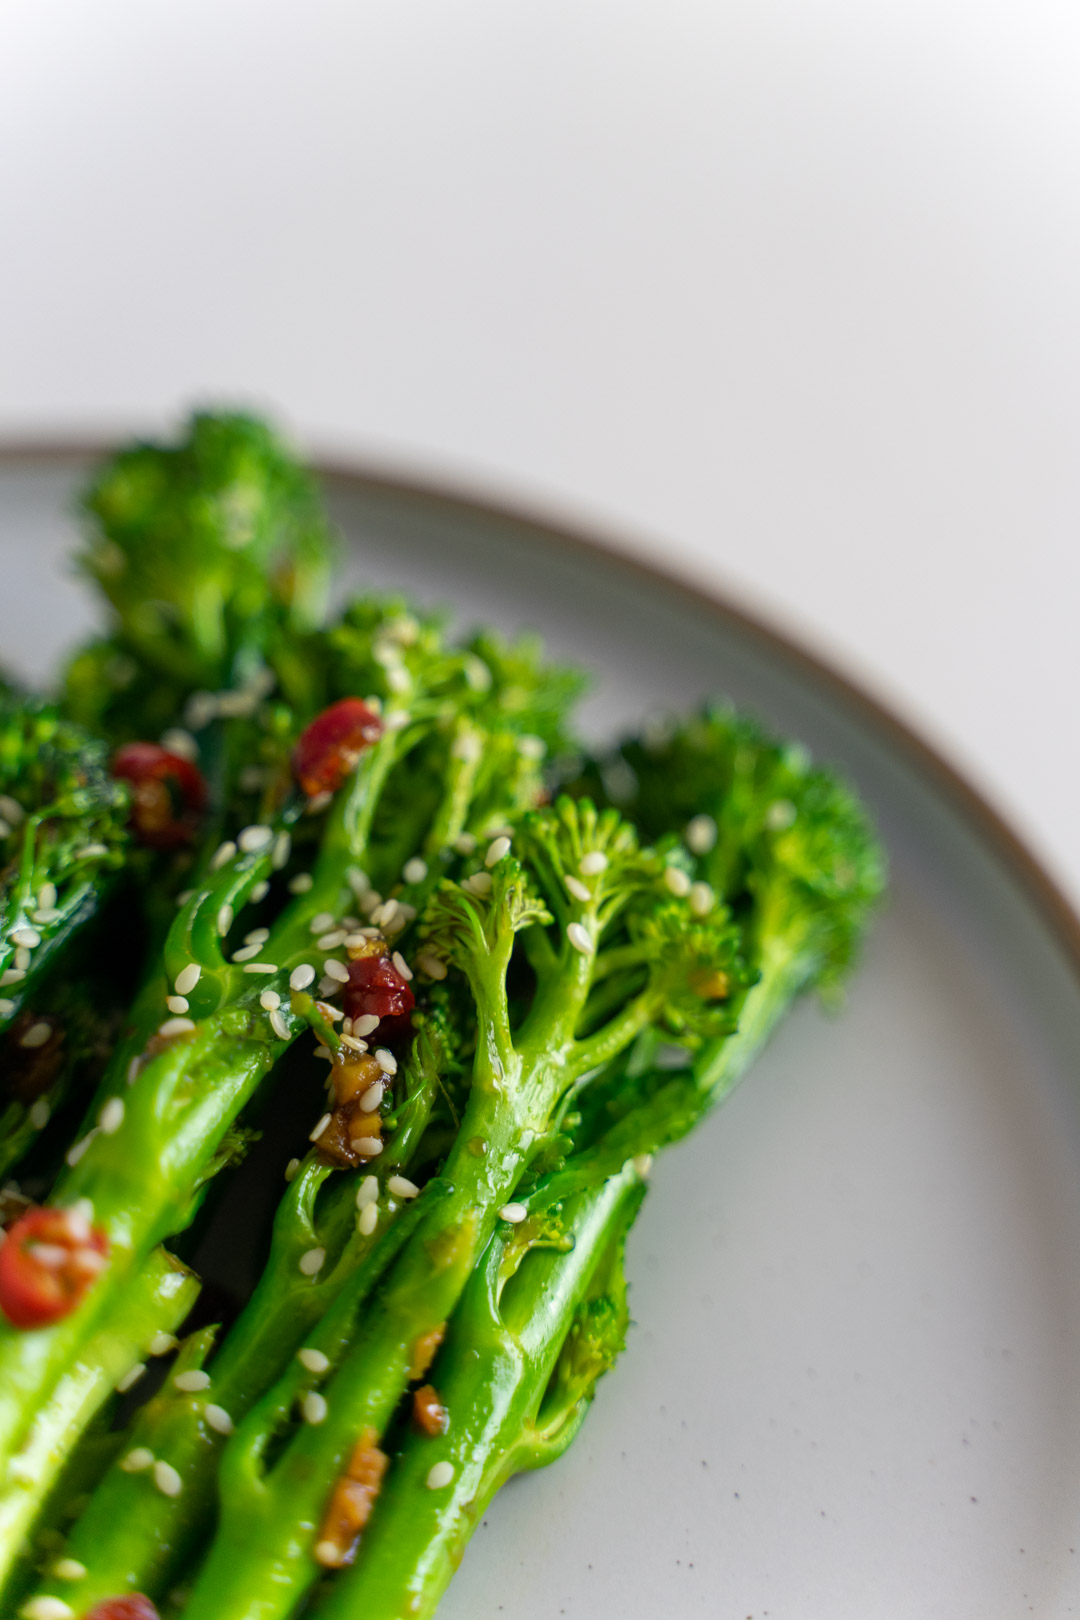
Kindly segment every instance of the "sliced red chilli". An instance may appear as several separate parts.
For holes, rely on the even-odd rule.
[[[381,736],[382,728],[379,716],[359,698],[345,698],[328,707],[313,720],[300,736],[293,753],[293,773],[302,790],[310,797],[337,791],[355,767],[362,753]]]
[[[148,1597],[138,1593],[108,1599],[96,1605],[86,1616],[86,1620],[159,1620],[158,1610]]]
[[[149,847],[167,849],[179,847],[194,840],[207,799],[206,785],[200,772],[190,761],[153,743],[133,742],[120,747],[113,756],[112,774],[132,785],[131,825],[138,839]]]
[[[411,1013],[416,1001],[413,992],[383,947],[354,957],[349,962],[349,980],[343,991],[343,1008],[346,1016],[354,1020],[366,1016],[374,1016],[380,1021],[369,1037],[373,1043],[392,1045],[408,1037],[411,1032]]]
[[[32,1208],[9,1227],[0,1244],[0,1310],[12,1325],[21,1329],[41,1328],[64,1318],[77,1308],[105,1265],[109,1247],[105,1233],[91,1226],[77,1209]]]

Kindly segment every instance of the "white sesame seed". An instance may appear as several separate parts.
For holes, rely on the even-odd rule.
[[[57,908],[45,909],[39,908],[33,912],[33,920],[40,925],[50,925],[60,920],[62,914],[61,910]]]
[[[713,817],[703,814],[692,817],[685,830],[685,840],[691,852],[699,856],[708,853],[715,845],[717,837],[717,825]]]
[[[67,1165],[73,1167],[80,1162],[97,1134],[97,1128],[94,1128],[72,1146],[65,1155]]]
[[[126,1076],[126,1083],[129,1087],[133,1085],[137,1079],[146,1061],[144,1055],[140,1054],[132,1058],[128,1066]]]
[[[175,899],[175,903],[178,908],[186,905],[194,896],[197,891],[189,888],[178,893]]]
[[[136,1362],[118,1382],[116,1386],[118,1392],[126,1393],[135,1385],[146,1371],[146,1362]]]
[[[153,1336],[148,1346],[148,1353],[152,1356],[156,1357],[166,1354],[175,1349],[179,1341],[175,1335],[167,1331],[160,1331]]]
[[[82,858],[99,858],[108,855],[108,847],[104,843],[98,842],[92,842],[82,847],[77,853],[77,857]]]
[[[339,982],[325,975],[318,982],[317,990],[319,997],[323,998],[338,993],[340,988]]]
[[[209,1403],[204,1407],[204,1414],[206,1422],[212,1429],[221,1434],[227,1436],[233,1432],[234,1426],[232,1418],[226,1410],[217,1404]]]
[[[344,1015],[342,1010],[325,1001],[317,1001],[315,1004],[317,1009],[328,1021],[333,1022],[344,1019]],[[351,1033],[351,1021],[345,1020],[343,1024],[343,1032]]]
[[[38,906],[44,911],[50,911],[56,906],[57,896],[56,884],[50,881],[44,884],[38,894]]]
[[[329,1358],[319,1349],[312,1347],[303,1347],[297,1353],[297,1358],[307,1370],[317,1375],[323,1375],[329,1370],[330,1364]]]
[[[380,909],[382,901],[381,893],[375,889],[369,888],[359,899],[359,905],[366,916],[373,917],[376,911]]]
[[[403,868],[402,875],[405,882],[411,884],[421,883],[428,876],[428,865],[421,857],[417,856],[406,862]]]
[[[196,1028],[195,1024],[190,1018],[177,1016],[164,1021],[158,1028],[158,1034],[166,1039],[192,1032]]]
[[[524,758],[536,761],[542,760],[547,752],[547,748],[542,738],[529,734],[519,737],[517,745],[519,754]]]
[[[471,833],[463,832],[455,839],[454,848],[457,853],[463,856],[468,856],[476,850],[477,839]]]
[[[123,1122],[125,1113],[125,1105],[123,1099],[118,1096],[113,1096],[106,1101],[101,1110],[98,1119],[98,1124],[103,1134],[108,1135],[116,1134]]]
[[[177,1373],[173,1379],[174,1386],[179,1390],[186,1393],[193,1393],[201,1391],[207,1388],[211,1382],[209,1374],[201,1370],[193,1369]]]
[[[31,951],[29,947],[25,946],[21,946],[16,949],[14,960],[16,969],[24,975],[29,968],[31,963]]]
[[[47,1097],[40,1097],[34,1102],[29,1111],[28,1116],[31,1127],[36,1130],[41,1130],[47,1125],[50,1117],[50,1105]]]
[[[162,1459],[154,1462],[152,1472],[155,1486],[162,1494],[168,1497],[176,1497],[182,1492],[183,1484],[180,1474],[172,1465]]]
[[[311,872],[301,872],[293,876],[288,885],[290,892],[298,895],[310,891],[313,885],[313,878]]]
[[[38,1242],[28,1244],[26,1250],[33,1258],[37,1264],[51,1270],[57,1269],[64,1265],[69,1256],[69,1248],[63,1244],[51,1244]]]
[[[352,1033],[363,1038],[374,1032],[380,1021],[378,1015],[370,1014],[362,1014],[352,1020]]]
[[[234,857],[237,852],[237,844],[231,840],[226,840],[216,850],[209,864],[211,872],[218,870]]]
[[[243,971],[248,974],[274,974],[278,972],[278,968],[276,964],[265,962],[249,962],[244,965]]]
[[[259,999],[261,1007],[267,1011],[272,1011],[276,1009],[280,1006],[281,1000],[279,993],[271,989],[267,989],[261,993]]]
[[[161,735],[161,746],[168,751],[191,762],[197,760],[199,752],[198,745],[190,731],[179,727],[171,727]]]
[[[485,865],[490,868],[496,864],[509,853],[511,846],[511,839],[505,835],[494,838],[489,846],[485,856]]]
[[[166,997],[166,1006],[169,1011],[175,1014],[180,1015],[186,1014],[189,1010],[189,1001],[185,996],[179,995],[170,995]]]
[[[390,1051],[384,1048],[379,1048],[374,1052],[375,1060],[386,1075],[394,1075],[397,1071],[397,1060]]]
[[[262,879],[255,884],[251,890],[250,899],[252,903],[257,904],[261,902],[270,891],[270,885],[268,880]]]
[[[120,1466],[123,1471],[130,1472],[140,1472],[152,1466],[154,1459],[153,1453],[147,1447],[136,1447],[121,1459]]]
[[[41,943],[41,936],[36,930],[28,926],[20,926],[11,931],[10,938],[16,945],[31,949],[35,948]]]
[[[407,964],[399,951],[395,951],[392,955],[391,961],[394,967],[402,978],[407,981],[412,980],[413,976],[412,971]]]
[[[300,1159],[295,1157],[288,1161],[285,1169],[284,1176],[287,1183],[291,1183],[300,1169]]]
[[[566,875],[565,880],[565,885],[571,897],[582,903],[586,903],[592,899],[591,892],[581,880],[572,875]]]
[[[378,1222],[378,1203],[367,1204],[360,1212],[357,1223],[359,1233],[363,1236],[369,1236],[373,1234]]]
[[[349,1034],[342,1032],[339,1038],[342,1045],[358,1053],[363,1053],[368,1050],[367,1043]]]
[[[670,864],[664,871],[664,882],[668,890],[677,897],[684,897],[688,895],[692,886],[690,876],[679,867]]]
[[[632,1161],[633,1167],[639,1176],[643,1179],[649,1174],[653,1161],[653,1154],[642,1154],[635,1157]]]
[[[311,1425],[319,1425],[325,1420],[328,1410],[326,1398],[317,1391],[310,1391],[302,1398],[301,1409],[304,1421]]]
[[[0,998],[0,1018],[8,1018],[14,1013],[16,1006],[16,1001],[5,998]]]
[[[322,1540],[315,1545],[314,1552],[314,1558],[322,1567],[333,1569],[341,1566],[344,1556],[342,1549],[334,1542],[327,1540]]]
[[[25,969],[9,968],[0,975],[0,986],[5,987],[21,982],[25,978],[26,974]]]
[[[385,1084],[381,1081],[375,1081],[365,1090],[359,1100],[359,1110],[364,1113],[372,1113],[378,1109],[382,1101],[385,1090]]]
[[[290,1040],[291,1032],[280,1009],[276,1008],[269,1012],[269,1022],[273,1032],[280,1040]]]
[[[401,908],[397,900],[390,898],[380,905],[371,913],[372,921],[376,926],[389,932],[398,930],[402,925],[401,918]]]
[[[435,1463],[429,1471],[426,1478],[427,1489],[434,1490],[444,1489],[454,1479],[454,1466],[448,1461],[442,1460]]]
[[[335,919],[332,913],[323,911],[317,914],[311,919],[309,926],[310,932],[314,934],[321,934],[334,926]]]
[[[219,935],[223,937],[227,935],[232,926],[234,916],[233,907],[229,904],[224,904],[219,911],[217,919],[217,927]]]
[[[280,870],[287,864],[291,851],[291,839],[289,833],[284,831],[279,833],[275,841],[271,859],[271,865],[274,870]]]
[[[312,1130],[309,1135],[309,1140],[313,1142],[318,1141],[330,1124],[332,1115],[326,1112],[318,1121]]]
[[[690,908],[696,916],[705,916],[712,910],[714,902],[714,893],[710,885],[704,882],[696,882],[691,887],[689,895]]]
[[[479,898],[483,898],[489,895],[492,889],[492,879],[489,872],[479,872],[464,880],[461,886],[463,890]]]
[[[7,821],[13,825],[19,824],[24,817],[25,813],[21,805],[11,796],[5,794],[0,796],[0,812]]]
[[[326,1255],[326,1250],[320,1246],[304,1252],[299,1261],[299,1269],[304,1276],[315,1276],[321,1269],[325,1261]]]
[[[319,949],[323,951],[330,951],[344,943],[347,937],[347,930],[339,927],[321,936],[316,942]]]
[[[259,927],[249,931],[244,937],[244,941],[245,945],[262,945],[269,938],[270,930],[265,927]]]
[[[360,1158],[368,1159],[378,1156],[383,1150],[383,1144],[379,1137],[364,1137],[350,1138],[351,1146]]]
[[[314,980],[316,975],[314,966],[308,963],[302,963],[293,969],[290,976],[290,988],[295,991],[301,991],[307,988]]]
[[[203,690],[199,690],[191,694],[186,705],[185,716],[189,726],[195,731],[201,730],[218,715],[218,698],[216,694]]]
[[[418,1195],[419,1189],[412,1181],[402,1175],[393,1175],[388,1179],[387,1190],[394,1196],[400,1199],[411,1199]]]
[[[348,983],[349,977],[349,970],[339,959],[331,958],[325,961],[324,965],[325,975],[340,984]]]
[[[417,968],[429,978],[438,981],[444,980],[447,976],[447,967],[445,962],[431,951],[422,951],[416,959]]]
[[[256,853],[266,850],[274,840],[274,833],[271,827],[261,824],[253,824],[243,829],[239,835],[237,842],[240,849],[246,853]]]
[[[51,1573],[56,1578],[64,1580],[81,1580],[87,1575],[87,1567],[78,1560],[71,1558],[62,1558],[52,1565]]]
[[[200,980],[202,968],[199,964],[193,962],[186,965],[177,975],[175,981],[175,990],[178,995],[188,996]]]
[[[773,803],[766,813],[765,821],[768,828],[774,831],[783,831],[792,825],[797,815],[796,806],[789,800],[780,800]]]
[[[27,1049],[35,1049],[41,1047],[49,1041],[53,1032],[51,1024],[45,1021],[38,1021],[33,1024],[24,1032],[19,1041],[19,1047]]]
[[[367,1205],[378,1200],[380,1193],[379,1179],[373,1175],[366,1175],[361,1181],[356,1194],[356,1207],[361,1210]]]
[[[22,1620],[71,1620],[75,1612],[66,1602],[54,1596],[42,1595],[30,1599],[19,1611]]]
[[[583,954],[590,954],[593,948],[593,942],[588,930],[584,925],[578,922],[571,922],[566,928],[566,937],[572,947]]]
[[[595,876],[605,871],[608,865],[608,858],[603,852],[598,850],[589,852],[583,856],[579,863],[579,870],[583,876]]]
[[[512,1224],[519,1224],[525,1220],[528,1213],[527,1209],[523,1204],[512,1202],[503,1206],[498,1212],[500,1218]]]
[[[86,1196],[76,1199],[67,1209],[66,1214],[69,1228],[80,1242],[88,1242],[91,1234],[91,1228],[95,1212],[92,1200]]]

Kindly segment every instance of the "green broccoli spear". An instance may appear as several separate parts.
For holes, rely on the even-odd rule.
[[[733,1087],[794,996],[815,986],[833,988],[849,965],[883,885],[882,856],[862,807],[842,783],[732,711],[715,706],[646,746],[632,739],[615,758],[635,774],[608,772],[641,809],[643,825],[669,849],[669,881],[697,911],[708,911],[720,896],[740,919],[756,978],[741,993],[736,1031],[706,1040],[681,1070],[651,1066],[651,1032],[584,1092],[572,1156],[522,1201],[528,1214],[509,1245],[498,1237],[450,1323],[447,1342],[432,1372],[445,1429],[410,1434],[394,1458],[352,1568],[333,1579],[314,1612],[323,1620],[362,1612],[368,1620],[431,1616],[491,1495],[512,1473],[559,1456],[580,1423],[595,1383],[621,1345],[623,1316],[613,1307],[581,1311],[570,1278],[611,1275],[611,1242],[601,1216],[627,1182],[645,1172],[650,1154],[685,1135]],[[611,1289],[599,1291],[611,1307]]]
[[[149,1476],[135,1476],[121,1463],[112,1469],[70,1537],[68,1554],[86,1573],[65,1595],[83,1606],[131,1588],[155,1596],[169,1587],[214,1512],[214,1471],[223,1437],[279,1375],[338,1294],[347,1288],[355,1311],[402,1234],[382,1242],[382,1235],[408,1205],[416,1190],[407,1176],[438,1160],[437,1138],[451,1134],[457,1118],[446,1098],[451,1049],[456,1043],[435,982],[426,997],[436,1002],[422,1018],[393,1101],[389,1093],[367,1117],[369,1138],[384,1127],[393,1131],[383,1152],[350,1175],[330,1175],[342,1142],[337,1109],[292,1182],[277,1215],[269,1263],[249,1304],[207,1369],[205,1388],[166,1391],[139,1416],[125,1452],[150,1453],[174,1469],[183,1489],[173,1498],[154,1490]],[[365,883],[359,893],[365,911],[383,916],[388,905],[407,915],[422,903],[448,864],[536,799],[539,757],[559,744],[563,710],[577,684],[566,672],[542,666],[536,644],[505,645],[488,635],[471,643],[461,664],[471,707],[440,711],[440,725],[416,747],[409,772],[390,778],[375,821],[386,829],[369,847],[367,866],[392,893],[386,898]],[[361,1057],[328,1026],[326,1007],[308,1012],[339,1060],[330,1071],[336,1093],[357,1083],[352,1070],[363,1070],[380,1094],[388,1077],[370,1057]],[[371,621],[371,604],[353,606],[334,641],[355,661],[358,627]],[[439,976],[447,970],[421,953],[417,965]],[[315,1273],[302,1269],[317,1254],[326,1258]],[[422,632],[414,622],[405,635],[412,645]],[[408,922],[396,938],[408,950]],[[387,880],[404,868],[400,884]],[[293,1006],[310,1003],[302,992]]]
[[[264,1620],[289,1612],[320,1569],[315,1550],[327,1494],[365,1431],[381,1437],[410,1378],[423,1366],[499,1220],[513,1225],[523,1213],[513,1198],[522,1178],[558,1147],[563,1115],[575,1088],[646,1029],[657,1025],[689,1039],[729,1022],[722,1002],[741,982],[733,931],[723,913],[699,923],[665,885],[661,860],[639,848],[633,829],[616,814],[562,800],[555,808],[526,815],[513,839],[494,838],[476,872],[435,892],[420,932],[426,950],[463,973],[478,1024],[472,1083],[460,1129],[438,1179],[420,1195],[426,1213],[357,1322],[343,1296],[308,1340],[326,1358],[327,1374],[292,1369],[241,1424],[222,1459],[222,1525],[190,1602],[190,1614],[204,1620],[220,1614]],[[617,966],[623,989],[616,1002],[607,991],[608,970]]]

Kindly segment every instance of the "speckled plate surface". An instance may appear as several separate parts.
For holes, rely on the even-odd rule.
[[[1080,1613],[1080,942],[1080,931],[1051,888],[985,808],[890,719],[792,649],[733,614],[537,523],[385,481],[330,475],[332,503],[348,537],[351,579],[401,585],[473,619],[541,629],[553,650],[596,671],[587,722],[601,736],[643,712],[726,691],[845,767],[874,806],[891,851],[894,890],[841,1019],[802,1005],[731,1102],[688,1142],[662,1159],[629,1252],[634,1322],[627,1351],[566,1460],[506,1488],[476,1536],[441,1614],[447,1620],[647,1619],[701,1615],[721,1620],[999,1620]],[[85,607],[65,568],[76,455],[0,456],[0,659],[38,677],[85,623]]]

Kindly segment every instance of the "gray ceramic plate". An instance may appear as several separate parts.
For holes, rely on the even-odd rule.
[[[662,1160],[629,1253],[635,1323],[623,1363],[604,1384],[575,1449],[550,1471],[513,1483],[495,1503],[442,1610],[447,1620],[642,1619],[704,1615],[719,1620],[872,1620],[897,1616],[965,1620],[1074,1615],[1080,1603],[1080,1165],[1078,937],[1075,924],[1046,881],[985,808],[893,721],[794,650],[737,616],[542,525],[437,495],[340,473],[329,476],[334,508],[351,542],[351,576],[452,604],[464,618],[540,628],[554,652],[588,664],[597,674],[588,723],[600,735],[647,711],[726,691],[846,768],[876,809],[892,854],[893,894],[841,1019],[805,1005],[791,1018],[741,1091],[694,1139]],[[0,461],[0,658],[38,676],[86,622],[82,600],[65,567],[76,456],[14,454]]]

